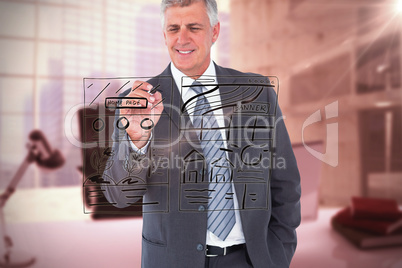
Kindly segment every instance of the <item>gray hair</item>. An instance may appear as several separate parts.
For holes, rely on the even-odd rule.
[[[165,14],[166,9],[173,6],[178,6],[183,7],[188,6],[196,2],[202,1],[205,3],[211,27],[215,26],[218,22],[218,10],[216,0],[162,0],[161,5],[161,14],[160,12],[161,18],[162,26],[164,26]]]

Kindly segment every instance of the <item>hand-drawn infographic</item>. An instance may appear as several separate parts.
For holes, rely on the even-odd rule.
[[[179,149],[184,161],[180,183],[180,211],[197,211],[207,208],[209,202],[219,191],[213,191],[209,186],[211,182],[220,183],[231,182],[234,187],[226,194],[225,199],[232,199],[235,194],[238,201],[238,209],[267,209],[269,205],[268,200],[269,177],[274,158],[272,147],[274,146],[274,130],[277,105],[278,81],[276,77],[204,77],[198,80],[205,88],[203,93],[197,94],[181,105],[180,131],[187,138],[179,142]],[[210,162],[205,156],[208,152],[218,145],[223,147],[217,148],[226,154],[217,154],[221,157]],[[198,105],[197,101],[203,94],[209,102],[208,110],[202,111],[202,115],[198,115],[197,111],[203,108]],[[182,94],[193,87],[192,81],[187,78],[182,78]],[[221,123],[214,127],[208,124],[208,118],[213,116]],[[211,129],[223,131],[225,135],[209,135]],[[198,118],[201,123],[199,128],[193,127]],[[188,140],[195,140],[193,146],[188,146]],[[203,145],[204,139],[207,143],[206,150]],[[201,145],[197,147],[198,139]]]
[[[139,77],[135,78],[84,78],[84,92],[83,133],[82,141],[84,145],[83,156],[83,179],[84,213],[108,213],[106,207],[111,205],[104,197],[105,189],[118,189],[127,200],[133,200],[133,206],[147,206],[149,210],[157,212],[168,212],[168,204],[166,200],[168,195],[169,175],[169,169],[159,166],[164,163],[161,159],[166,153],[168,147],[160,149],[156,148],[150,148],[150,157],[152,157],[152,163],[145,167],[140,162],[143,157],[135,154],[129,154],[118,157],[119,161],[115,161],[112,156],[116,154],[116,148],[122,144],[128,142],[128,135],[122,135],[131,123],[126,117],[135,116],[135,110],[145,110],[149,105],[146,98],[126,97],[128,93],[133,90],[131,86],[135,80],[147,81],[150,77]],[[147,189],[160,191],[159,199],[151,200],[142,200],[140,193]],[[168,143],[170,136],[170,124],[165,124],[166,135],[162,138],[157,135],[153,135],[153,142]],[[154,126],[151,115],[140,122],[141,128],[152,131]],[[109,176],[104,172],[111,169],[115,165],[119,165],[121,169],[120,176]],[[166,94],[170,94],[172,82],[171,77],[160,77],[160,81],[168,86],[165,90]],[[152,182],[141,176],[144,169],[148,169],[153,178]],[[122,109],[126,109],[133,112],[127,114],[123,117],[116,116],[116,112]],[[161,120],[166,119],[168,115],[162,115]],[[154,108],[159,104],[155,104],[150,110]]]
[[[143,114],[140,120],[133,120],[138,110],[147,108],[149,104],[146,98],[125,97],[132,89],[133,82],[137,80],[146,81],[151,78],[84,78],[84,100],[86,104],[83,119],[83,142],[86,147],[84,151],[83,179],[84,195],[88,196],[84,205],[85,212],[90,213],[95,209],[100,210],[109,203],[99,199],[107,190],[116,189],[128,203],[144,207],[144,212],[168,212],[172,209],[184,212],[208,210],[208,202],[219,192],[211,189],[210,184],[230,183],[232,187],[224,195],[227,200],[237,200],[236,209],[267,209],[269,205],[269,181],[271,169],[275,167],[275,137],[274,132],[276,120],[279,82],[276,77],[253,76],[233,77],[203,77],[196,80],[202,84],[203,90],[200,94],[193,90],[193,81],[187,77],[182,77],[182,86],[178,89],[171,77],[159,77],[159,83],[152,89],[162,94],[163,111],[158,123],[153,122],[151,114],[147,116]],[[145,154],[119,155],[121,146],[129,144],[129,138],[125,130],[135,122],[143,129],[152,131],[150,143]],[[104,172],[116,168],[120,169],[119,176],[109,176],[110,172]],[[133,111],[120,117],[118,112],[122,109]],[[207,98],[207,106],[200,105],[200,98]],[[143,192],[147,192],[146,198],[141,199]]]

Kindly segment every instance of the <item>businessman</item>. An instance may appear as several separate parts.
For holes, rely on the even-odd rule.
[[[279,109],[276,105],[277,98],[267,78],[256,74],[244,73],[216,65],[210,58],[211,46],[217,41],[220,30],[216,0],[162,0],[161,11],[164,39],[172,61],[161,74],[147,81],[137,81],[121,95],[139,100],[137,109],[118,109],[116,113],[112,155],[113,166],[104,172],[103,179],[110,182],[102,187],[108,201],[118,207],[126,207],[143,197],[142,267],[289,267],[297,242],[295,229],[300,224],[300,178],[288,135]],[[264,163],[276,162],[274,158],[281,158],[283,163],[280,167],[267,167]],[[251,111],[245,112],[242,105],[251,105]]]

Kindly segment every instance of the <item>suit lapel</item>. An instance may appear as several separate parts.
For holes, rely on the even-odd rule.
[[[218,81],[220,85],[220,92],[223,112],[226,118],[225,122],[226,132],[226,140],[228,149],[233,149],[232,146],[239,139],[239,132],[234,126],[238,125],[237,121],[239,120],[238,115],[234,113],[234,108],[237,104],[230,100],[236,96],[240,94],[242,95],[237,88],[236,84],[238,79],[234,76],[229,73],[228,70],[216,65],[216,70],[218,77]],[[233,164],[236,161],[235,156],[236,153],[230,153],[229,158]]]
[[[183,103],[180,90],[177,86],[172,75],[170,67],[171,62],[167,68],[163,71],[159,77],[159,81],[158,82],[161,86],[161,93],[164,100],[164,107],[163,116],[169,116],[171,124],[170,125],[172,129],[173,140],[182,135],[180,130],[189,129],[184,136],[191,144],[196,145],[200,148],[200,143],[193,129],[193,126],[186,110],[182,110]],[[171,79],[162,79],[168,77]],[[170,84],[166,82],[170,80]],[[166,131],[165,129],[160,131]]]
[[[223,112],[226,117],[228,117],[232,116],[233,112],[233,105],[232,105],[228,103],[229,99],[227,97],[233,89],[232,87],[228,86],[220,86],[219,89],[220,93]],[[219,86],[220,85],[229,85],[234,84],[236,80],[234,76],[230,76],[229,72],[225,69],[215,64],[215,67]],[[225,127],[230,127],[229,123],[226,119],[225,122]]]
[[[163,102],[164,106],[163,115],[169,116],[174,125],[178,128],[177,113],[177,108],[180,104],[180,94],[175,83],[172,75],[170,69],[170,63],[167,68],[158,76],[157,84],[161,86],[159,88],[162,95]]]

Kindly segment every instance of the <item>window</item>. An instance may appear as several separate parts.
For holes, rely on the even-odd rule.
[[[358,58],[356,66],[357,70],[357,82],[357,93],[366,93],[400,88],[401,84],[400,75],[401,71],[400,60],[400,38],[399,34],[395,34],[384,37],[364,46],[359,47],[357,53]]]
[[[74,134],[78,136],[78,121],[65,125],[64,121],[67,113],[74,107],[83,103],[83,77],[93,77],[152,76],[160,73],[168,65],[169,57],[164,45],[159,14],[159,3],[142,0],[82,0],[68,1],[52,0],[20,1],[0,0],[0,90],[0,178],[0,189],[7,186],[27,153],[26,145],[30,131],[37,129],[42,130],[53,147],[59,149],[67,160],[63,167],[53,172],[43,172],[32,165],[22,179],[18,187],[52,187],[74,185],[81,185],[82,179],[76,168],[82,165],[80,148],[73,146],[66,137],[66,127],[72,128]],[[226,50],[218,55],[225,55],[227,48],[221,48]]]

